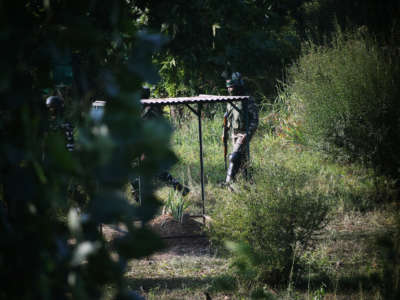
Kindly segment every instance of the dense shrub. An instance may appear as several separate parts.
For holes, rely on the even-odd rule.
[[[374,166],[377,170],[397,178],[400,162],[398,154],[400,149],[399,122],[400,105],[398,100],[400,93],[399,71],[400,61],[390,50],[381,48],[375,40],[361,28],[356,32],[346,34],[338,31],[330,43],[324,46],[317,46],[311,43],[304,45],[303,54],[299,60],[289,71],[289,83],[282,92],[289,96],[289,101],[295,112],[297,121],[301,124],[313,145],[331,151],[339,149],[348,158]]]
[[[250,256],[256,259],[244,260],[250,263],[251,280],[274,282],[282,282],[288,280],[291,269],[295,266],[302,249],[306,247],[312,243],[314,234],[324,226],[329,208],[329,202],[327,196],[321,193],[313,187],[312,178],[304,172],[294,172],[276,165],[272,165],[257,178],[257,188],[243,188],[242,192],[236,193],[218,202],[213,217],[214,222],[211,231],[212,238],[217,242],[222,240],[243,243],[244,248],[252,252]],[[237,265],[243,267],[243,258],[249,255],[243,255],[240,247],[235,252],[237,256]]]

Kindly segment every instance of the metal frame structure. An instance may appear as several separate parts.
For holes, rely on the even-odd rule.
[[[165,105],[185,105],[197,116],[198,120],[199,149],[200,157],[200,171],[201,191],[202,211],[202,215],[198,216],[190,216],[193,217],[202,217],[203,221],[203,224],[205,224],[205,202],[204,179],[203,149],[202,134],[202,122],[201,118],[202,108],[203,104],[216,103],[230,103],[234,109],[240,112],[240,110],[233,102],[239,101],[243,102],[249,100],[250,96],[228,96],[206,95],[202,94],[198,96],[188,97],[160,98],[144,99],[141,100],[142,105],[152,106]],[[197,110],[190,105],[197,105]],[[247,114],[246,117],[246,123],[248,123],[247,120]],[[249,147],[247,150],[249,156]]]
[[[230,103],[234,109],[240,112],[240,109],[232,102],[241,101],[248,101],[251,96],[222,96],[202,94],[198,96],[188,97],[160,98],[141,99],[141,104],[145,106],[184,105],[188,107],[198,118],[199,151],[200,159],[200,171],[201,191],[202,211],[202,215],[192,215],[189,217],[201,217],[205,226],[206,217],[205,206],[204,174],[203,153],[202,126],[201,114],[203,105],[213,103]],[[92,103],[93,110],[92,113],[94,118],[101,118],[106,102],[97,100]],[[163,237],[164,239],[187,238],[197,238],[206,237],[201,235],[188,236],[171,236]],[[245,120],[246,124],[246,130],[248,133],[248,117],[246,112]],[[249,143],[247,143],[247,147],[248,159],[249,157]],[[141,194],[140,188],[141,186],[139,176],[139,194]],[[197,105],[197,109],[191,106],[193,105]],[[141,195],[139,199],[141,204]],[[101,232],[101,225],[100,230]]]

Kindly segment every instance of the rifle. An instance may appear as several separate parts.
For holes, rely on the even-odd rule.
[[[227,126],[228,120],[228,112],[225,112],[223,122],[223,132],[222,139],[224,150],[224,158],[225,170],[227,170],[227,162],[228,140],[228,135],[229,137],[228,130],[228,124]]]

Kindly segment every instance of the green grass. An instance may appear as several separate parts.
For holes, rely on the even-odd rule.
[[[265,171],[272,165],[278,165],[292,172],[303,172],[314,176],[314,188],[327,191],[324,193],[334,195],[336,204],[334,209],[339,211],[371,209],[376,205],[376,197],[390,197],[392,183],[383,177],[375,176],[372,170],[363,167],[357,164],[340,164],[327,158],[324,154],[301,145],[295,144],[283,137],[277,136],[268,132],[262,123],[263,115],[261,115],[260,127],[253,139],[251,145],[251,171],[257,177],[262,178]],[[197,120],[193,118],[176,130],[172,140],[173,148],[178,157],[179,161],[171,171],[176,177],[190,186],[193,191],[191,200],[197,203],[200,192],[200,166],[199,161]],[[225,175],[222,145],[220,141],[222,119],[217,116],[214,120],[203,120],[203,131],[204,173],[206,189],[206,209],[211,212],[218,197],[225,196],[218,184],[225,180]],[[167,189],[161,195],[163,199],[167,198]]]
[[[205,212],[214,219],[210,226],[217,226],[220,235],[211,230],[214,255],[168,257],[131,262],[126,277],[132,289],[140,291],[150,299],[205,299],[206,292],[214,299],[390,299],[400,288],[394,286],[399,279],[399,244],[398,189],[394,180],[381,174],[395,174],[366,167],[368,161],[375,167],[389,163],[387,170],[396,171],[398,159],[397,130],[381,132],[381,123],[391,129],[398,125],[397,102],[398,86],[394,84],[397,64],[380,63],[382,58],[375,47],[367,47],[371,41],[356,35],[350,38],[339,34],[330,47],[310,46],[297,65],[291,69],[292,82],[288,85],[283,84],[276,103],[260,113],[260,123],[250,147],[252,185],[240,178],[236,185],[240,192],[234,194],[219,185],[225,178],[223,151],[221,140],[223,111],[220,106],[213,118],[203,118],[203,148],[205,191]],[[285,258],[278,243],[271,253],[282,260],[286,273],[277,273],[273,282],[262,269],[271,265],[271,256],[251,256],[248,251],[242,258],[251,268],[233,269],[234,255],[222,247],[226,236],[238,243],[244,236],[258,252],[265,255],[271,228],[279,228],[279,222],[292,222],[295,226],[285,228],[294,232],[299,230],[296,224],[309,225],[298,220],[311,213],[324,217],[322,230],[310,225],[312,232],[306,240],[292,245],[292,252]],[[174,176],[190,187],[191,192],[185,199],[188,204],[185,213],[199,214],[202,210],[200,178],[198,121],[187,109],[187,117],[177,125],[170,144],[180,160],[170,171]],[[156,192],[160,200],[167,201],[170,191],[165,186]],[[381,141],[375,137],[385,137],[388,143],[378,144],[389,148],[374,148],[373,142]],[[388,111],[390,119],[380,112],[382,102],[393,108]],[[318,213],[319,208],[329,207],[327,215]],[[375,149],[388,154],[373,157]],[[263,232],[268,232],[264,244],[258,241],[263,238]],[[330,137],[343,139],[342,146]],[[370,121],[370,128],[360,121]],[[315,200],[318,207],[309,206]],[[377,114],[379,118],[366,119]],[[257,239],[250,239],[257,232]]]
[[[294,289],[289,296],[286,287],[272,289],[279,299],[319,299],[314,297],[321,293],[322,286],[326,297],[321,299],[383,299],[379,289],[379,283],[375,276],[381,272],[383,266],[380,260],[379,249],[375,248],[371,240],[386,231],[387,227],[391,222],[389,211],[380,210],[370,212],[366,214],[354,213],[341,214],[329,224],[314,249],[310,249],[303,257],[310,265],[309,277],[294,280]],[[251,292],[237,282],[235,275],[231,271],[229,258],[216,255],[192,256],[175,256],[156,259],[149,258],[130,262],[126,277],[132,290],[139,291],[149,299],[205,299],[204,293],[208,292],[213,299],[250,299]]]
[[[227,260],[209,256],[169,256],[168,259],[150,259],[131,262],[126,276],[130,285],[135,288],[140,290],[150,299],[186,299],[204,299],[204,292],[214,293],[221,292],[221,289],[232,290],[232,286],[226,285],[214,285],[215,282],[220,282],[221,278],[221,274],[225,274],[228,269]]]
[[[384,254],[374,241],[394,228],[394,209],[390,205],[391,198],[395,197],[392,182],[357,164],[341,164],[331,159],[324,154],[295,143],[285,135],[272,134],[264,120],[267,113],[262,113],[260,120],[260,127],[251,144],[251,167],[255,180],[254,188],[262,192],[270,182],[263,181],[263,174],[272,166],[278,166],[293,174],[308,174],[311,179],[307,188],[327,196],[330,202],[329,223],[317,236],[312,248],[308,248],[300,257],[305,270],[290,280],[290,289],[286,286],[272,287],[273,292],[264,293],[271,288],[256,281],[249,286],[238,280],[237,274],[230,268],[231,258],[227,252],[216,252],[212,255],[196,256],[178,256],[161,259],[147,259],[130,262],[126,275],[132,289],[139,291],[149,299],[205,299],[205,292],[209,293],[213,299],[250,299],[263,293],[265,299],[345,299],[382,299],[382,276],[385,266]],[[200,168],[199,164],[197,119],[193,118],[175,130],[172,143],[179,161],[170,172],[191,188],[191,192],[186,198],[189,203],[188,212],[198,214],[201,210]],[[220,141],[222,114],[214,119],[203,121],[203,133],[206,215],[217,215],[215,210],[220,202],[230,198],[232,194],[218,185],[225,177],[222,146]],[[170,188],[164,187],[157,191],[158,198],[166,201],[170,192]]]

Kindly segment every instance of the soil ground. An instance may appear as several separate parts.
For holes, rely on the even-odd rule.
[[[170,214],[164,214],[149,222],[148,226],[163,238],[167,246],[164,250],[151,256],[151,259],[168,259],[169,256],[196,255],[200,256],[210,254],[210,244],[203,232],[203,223],[201,218],[196,219],[186,216],[184,216],[182,223],[176,220]],[[105,238],[109,241],[124,232],[124,228],[111,225],[104,225],[102,230]]]
[[[247,297],[238,295],[233,278],[229,276],[229,260],[213,255],[208,239],[201,237],[203,228],[202,219],[185,218],[181,224],[169,215],[161,215],[148,224],[155,231],[165,238],[167,246],[164,250],[142,259],[131,261],[128,266],[126,277],[130,287],[149,300],[156,299],[206,299],[221,300],[245,299]],[[393,221],[388,211],[376,211],[369,213],[350,213],[337,216],[325,229],[319,241],[309,254],[333,278],[355,278],[351,282],[341,281],[339,290],[327,291],[324,287],[325,299],[382,299],[366,286],[360,287],[364,274],[376,272],[380,269],[380,252],[372,241],[389,230]],[[121,233],[122,229],[106,225],[103,231],[108,240]],[[308,298],[322,290],[315,285],[312,290],[299,291],[299,299]],[[187,236],[187,238],[171,238],[175,236]]]
[[[147,299],[207,299],[205,288],[210,285],[210,282],[225,272],[228,268],[226,259],[217,258],[211,253],[209,241],[202,231],[204,227],[202,218],[198,218],[184,217],[181,224],[170,215],[166,214],[157,217],[148,224],[153,230],[163,237],[167,247],[163,250],[143,259],[131,261],[128,266],[126,277],[132,289],[136,291]],[[103,230],[104,237],[109,241],[124,232],[124,228],[108,225],[104,225]],[[233,299],[223,293],[211,299]]]

